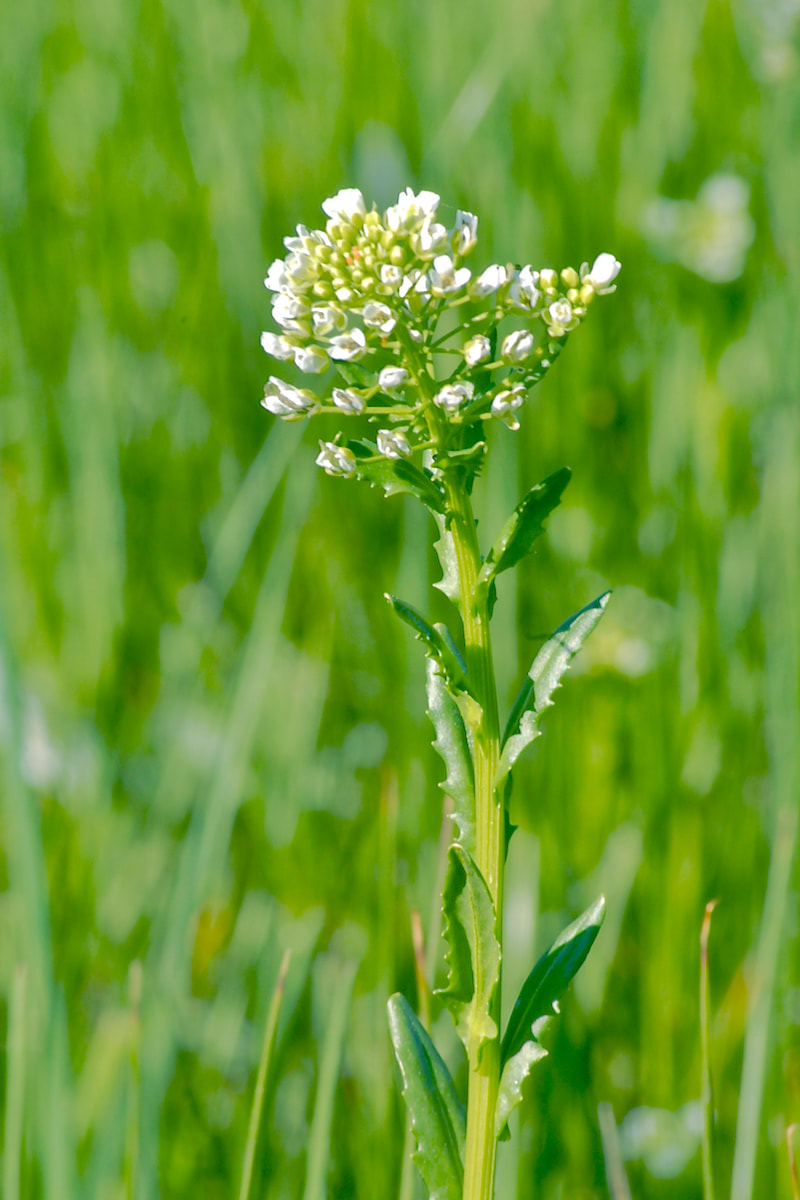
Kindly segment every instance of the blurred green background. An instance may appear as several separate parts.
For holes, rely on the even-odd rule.
[[[790,0],[571,0],[378,4],[275,0],[30,0],[0,13],[0,1024],[4,1031],[4,1198],[235,1197],[263,1028],[283,949],[294,950],[270,1074],[254,1194],[273,1200],[397,1196],[404,1130],[385,1027],[385,997],[399,987],[415,999],[409,912],[433,925],[442,794],[425,719],[423,656],[381,599],[387,588],[427,610],[435,606],[428,518],[411,504],[323,476],[313,464],[317,430],[277,424],[257,404],[270,365],[257,346],[269,312],[262,276],[296,222],[322,223],[319,202],[343,185],[385,205],[410,183],[481,216],[475,265],[510,260],[562,267],[611,250],[624,262],[617,295],[599,303],[535,398],[518,435],[500,429],[476,503],[485,544],[525,489],[566,462],[575,478],[540,550],[501,591],[494,624],[504,705],[545,633],[608,585],[617,593],[516,780],[508,892],[508,996],[556,930],[603,889],[611,911],[596,950],[568,997],[510,1143],[501,1147],[498,1197],[607,1197],[597,1104],[611,1104],[634,1197],[700,1197],[698,934],[706,900],[720,898],[711,933],[712,1048],[718,1089],[718,1195],[789,1198],[784,1125],[800,1118],[800,983],[797,918],[800,277],[800,5]],[[447,1018],[433,1028],[449,1062],[460,1058]]]

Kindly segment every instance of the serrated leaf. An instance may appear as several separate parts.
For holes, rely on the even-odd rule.
[[[508,1137],[507,1126],[508,1119],[512,1111],[522,1101],[522,1086],[534,1064],[547,1056],[548,1051],[537,1042],[529,1041],[505,1064],[502,1070],[495,1113],[495,1139],[504,1140]]]
[[[439,530],[439,538],[434,545],[441,566],[443,578],[433,585],[445,594],[455,605],[460,605],[459,573],[454,539],[446,516],[440,513],[433,513]]]
[[[465,1138],[465,1112],[456,1092],[451,1076],[428,1034],[402,995],[396,993],[388,1000],[388,1014],[391,1039],[403,1080],[403,1094],[408,1110],[416,1145],[413,1157],[429,1191],[430,1200],[460,1200],[463,1182],[463,1157]]]
[[[429,474],[419,468],[407,459],[390,459],[380,456],[377,447],[370,443],[358,440],[349,440],[346,445],[356,458],[355,472],[357,476],[375,486],[383,487],[387,495],[406,492],[414,495],[435,513],[443,513],[445,508],[444,496]]]
[[[448,868],[443,893],[444,935],[448,944],[447,963],[449,971],[447,986],[439,991],[453,1018],[458,1033],[467,1050],[472,1068],[476,1070],[483,1046],[498,1035],[497,1025],[491,1014],[493,999],[499,976],[501,952],[496,933],[496,916],[493,902],[484,878],[471,856],[462,846],[454,845],[449,849]]]
[[[503,780],[521,753],[539,734],[538,724],[543,711],[552,704],[551,697],[573,658],[600,620],[611,593],[606,592],[563,622],[539,650],[511,709],[502,740],[502,753],[495,782],[496,786]]]
[[[447,771],[446,779],[439,785],[452,800],[454,808],[453,818],[458,828],[457,842],[471,855],[475,849],[475,819],[474,766],[464,721],[457,705],[448,690],[443,672],[434,658],[427,656],[427,685],[428,715],[437,733],[433,745],[444,761]]]
[[[558,1011],[557,1004],[586,958],[598,934],[605,915],[605,899],[601,897],[559,935],[537,962],[522,987],[509,1019],[501,1047],[501,1077],[498,1095],[495,1124],[496,1136],[501,1136],[510,1113],[522,1098],[522,1085],[534,1064],[546,1055],[547,1051],[540,1045],[539,1036],[551,1017]]]
[[[411,627],[419,638],[427,647],[430,655],[436,659],[444,670],[449,686],[455,690],[469,690],[466,675],[466,666],[455,642],[446,627],[440,624],[431,626],[414,606],[386,592],[385,597],[399,618]]]
[[[557,506],[571,477],[571,469],[564,467],[552,474],[529,491],[516,507],[488,554],[478,577],[477,586],[486,588],[496,576],[514,566],[531,551],[534,542],[544,531],[544,521]]]

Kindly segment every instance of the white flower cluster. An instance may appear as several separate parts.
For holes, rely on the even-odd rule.
[[[262,403],[268,411],[286,419],[298,419],[318,411],[361,416],[395,427],[377,430],[375,456],[390,459],[408,457],[419,447],[457,448],[460,428],[495,417],[514,429],[520,427],[516,415],[529,389],[542,377],[559,351],[566,335],[578,326],[594,296],[612,292],[620,266],[612,254],[600,254],[592,266],[560,271],[493,264],[476,277],[464,261],[477,243],[477,217],[459,210],[448,226],[438,219],[439,195],[405,189],[385,213],[367,209],[361,191],[349,187],[323,202],[325,229],[313,231],[298,225],[296,235],[285,239],[286,255],[272,262],[264,284],[273,293],[272,314],[280,332],[263,332],[260,343],[268,355],[313,376],[338,367],[346,386],[333,387],[329,398],[319,400],[313,392],[272,376],[266,385]],[[356,469],[356,455],[338,441],[320,443],[319,465],[330,474],[352,474]],[[462,319],[450,333],[441,337],[436,328],[445,309],[457,309]],[[456,364],[449,377],[436,384],[436,369],[445,354]],[[497,326],[507,317],[516,325],[498,341]]]

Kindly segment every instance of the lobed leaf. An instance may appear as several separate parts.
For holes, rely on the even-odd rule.
[[[445,779],[439,785],[453,801],[453,817],[458,829],[457,841],[470,855],[475,851],[475,806],[473,761],[463,717],[448,689],[442,668],[432,656],[427,657],[427,683],[428,715],[434,727],[436,735],[433,745],[443,760],[447,771]]]
[[[422,470],[407,459],[390,459],[380,456],[376,446],[365,441],[349,440],[346,445],[356,458],[355,472],[357,476],[375,486],[383,487],[387,495],[406,492],[414,495],[435,513],[443,513],[445,508],[444,495],[427,471]]]
[[[388,1014],[391,1039],[403,1080],[403,1094],[408,1110],[416,1145],[413,1156],[428,1189],[430,1200],[460,1200],[463,1182],[463,1157],[465,1138],[465,1110],[458,1097],[450,1074],[428,1034],[402,995],[396,993],[388,1000]]]
[[[558,686],[571,661],[600,620],[611,593],[606,592],[563,622],[539,650],[511,709],[502,739],[502,753],[495,782],[496,786],[504,779],[523,750],[540,734],[538,723],[543,711],[552,704],[551,695]]]
[[[522,1085],[533,1065],[547,1054],[538,1040],[542,1030],[557,1009],[557,1003],[586,958],[597,936],[605,916],[605,899],[601,897],[559,935],[538,961],[524,983],[511,1013],[501,1046],[501,1075],[495,1119],[495,1135],[501,1137],[510,1113],[522,1098]]]
[[[461,845],[450,846],[447,872],[443,893],[444,935],[448,945],[447,961],[449,972],[447,986],[439,991],[452,1016],[473,1068],[477,1067],[483,1045],[498,1036],[497,1024],[491,1014],[494,994],[499,980],[501,952],[496,933],[496,913],[486,882],[470,854]]]
[[[565,467],[555,472],[531,489],[517,506],[487,555],[477,581],[477,587],[487,587],[496,576],[514,566],[531,551],[534,542],[544,531],[544,521],[557,506],[571,477],[571,470]]]

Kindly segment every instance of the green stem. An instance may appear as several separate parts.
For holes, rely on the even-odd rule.
[[[503,806],[496,801],[494,782],[499,756],[499,726],[495,677],[489,626],[489,615],[486,596],[476,598],[475,584],[482,564],[470,498],[457,469],[446,471],[444,481],[448,520],[457,559],[466,660],[469,676],[480,706],[471,728],[474,762],[476,813],[476,863],[486,882],[495,906],[498,939],[502,945],[503,880],[505,855]],[[469,1073],[463,1200],[490,1200],[493,1194],[496,1142],[494,1126],[500,1067],[499,1038],[485,1047],[478,1063]],[[500,1026],[500,985],[495,993],[493,1017]]]

